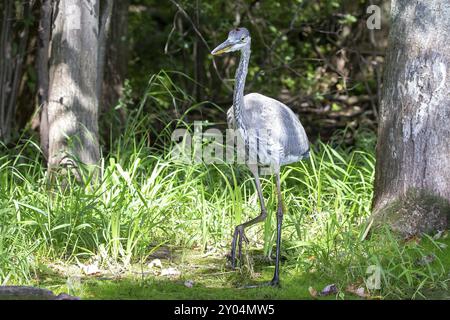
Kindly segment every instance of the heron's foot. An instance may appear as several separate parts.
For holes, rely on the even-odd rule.
[[[239,243],[238,241],[239,249],[238,247],[239,253],[239,260],[242,265],[243,258],[242,260],[242,246],[243,240],[247,245],[249,242],[249,241],[245,234],[244,229],[245,228],[241,228],[239,234]]]
[[[269,284],[270,286],[275,287],[280,287],[280,282],[278,278],[275,278],[271,280]]]
[[[240,262],[242,265],[242,243],[243,241],[248,244],[249,242],[248,238],[246,236],[244,230],[244,226],[240,225],[236,227],[235,232],[233,237],[231,255],[231,265],[232,269],[236,269],[236,243],[237,241],[238,257]]]

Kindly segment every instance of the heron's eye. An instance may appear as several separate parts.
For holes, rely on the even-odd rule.
[[[241,41],[244,41],[245,39],[245,37],[243,37],[242,36]]]

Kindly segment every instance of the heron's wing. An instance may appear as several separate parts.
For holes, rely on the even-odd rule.
[[[269,144],[281,153],[280,163],[288,163],[297,161],[303,158],[308,153],[309,147],[309,143],[304,129],[299,119],[289,107],[276,100],[257,93],[245,95],[244,100],[245,109],[243,112],[243,121],[246,127],[262,132],[266,132],[266,136],[262,135],[258,138],[264,141],[268,139]]]

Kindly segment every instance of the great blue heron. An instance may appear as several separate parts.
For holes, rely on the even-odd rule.
[[[249,152],[255,152],[257,156],[256,163],[246,163],[254,176],[261,209],[260,216],[237,226],[233,236],[231,253],[232,267],[235,268],[236,262],[236,244],[238,244],[238,254],[241,261],[242,240],[248,241],[244,232],[246,228],[260,222],[264,221],[267,215],[260,184],[258,167],[261,165],[270,166],[275,173],[278,199],[277,222],[276,261],[274,276],[270,284],[274,286],[279,285],[279,268],[282,222],[284,209],[281,191],[280,174],[280,166],[296,162],[309,156],[309,143],[304,129],[298,118],[288,106],[276,100],[257,93],[251,93],[244,96],[244,90],[250,55],[251,38],[249,32],[246,28],[237,28],[229,32],[227,40],[214,49],[210,54],[215,55],[236,51],[241,51],[241,57],[236,74],[233,101],[233,106],[227,111],[227,119],[230,127],[237,130]]]

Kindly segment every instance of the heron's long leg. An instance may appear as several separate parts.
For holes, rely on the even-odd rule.
[[[277,220],[277,230],[276,253],[276,264],[275,269],[274,276],[271,282],[271,285],[278,285],[279,283],[279,263],[280,259],[281,237],[282,226],[283,214],[283,203],[281,191],[280,173],[277,170],[276,177],[277,193],[278,197]]]
[[[236,256],[236,248],[237,242],[239,247],[238,250],[239,259],[241,260],[242,248],[242,240],[248,241],[244,234],[245,228],[252,226],[257,223],[264,221],[267,215],[260,183],[258,171],[258,166],[249,166],[250,170],[255,178],[255,183],[259,199],[261,210],[260,215],[255,218],[248,221],[240,225],[236,226],[232,242],[231,261],[232,259],[232,268],[235,268]]]

